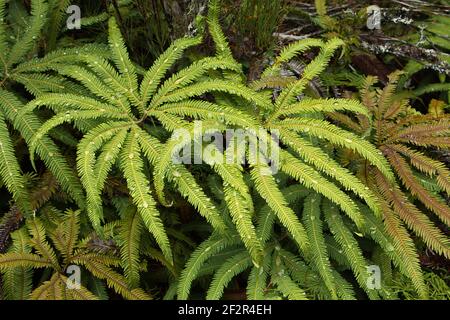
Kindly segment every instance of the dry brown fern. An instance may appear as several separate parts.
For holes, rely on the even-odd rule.
[[[348,116],[331,114],[331,118],[370,138],[387,159],[397,176],[398,184],[394,185],[389,182],[374,168],[368,169],[365,165],[359,166],[359,176],[368,183],[380,194],[382,202],[386,205],[384,212],[385,223],[389,232],[400,240],[393,230],[393,219],[392,214],[423,240],[428,247],[446,258],[450,258],[450,242],[448,238],[436,225],[443,225],[450,226],[450,209],[442,197],[450,195],[450,171],[444,163],[432,158],[431,150],[450,150],[450,115],[421,114],[412,108],[407,100],[397,99],[395,93],[397,89],[397,81],[402,72],[395,72],[389,76],[389,83],[382,89],[374,89],[374,85],[377,81],[377,77],[368,77],[360,93],[363,104],[368,108],[372,115],[372,124],[362,117],[356,122]],[[412,245],[412,239],[401,239],[404,243],[408,242]],[[401,223],[396,228],[404,228]],[[433,222],[437,218],[441,221]],[[415,259],[418,255],[414,253]]]

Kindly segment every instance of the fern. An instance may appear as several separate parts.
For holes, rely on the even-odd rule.
[[[23,228],[17,231],[13,236],[13,245],[10,252],[0,255],[0,270],[5,273],[5,279],[4,288],[8,295],[12,297],[20,294],[23,299],[55,299],[59,300],[66,299],[98,299],[98,297],[81,284],[79,288],[67,288],[68,279],[65,272],[68,265],[77,264],[84,266],[93,276],[103,280],[118,293],[128,299],[150,299],[148,295],[140,288],[129,289],[125,277],[114,271],[111,266],[117,266],[116,257],[92,252],[79,241],[80,232],[79,227],[79,211],[68,211],[62,218],[53,217],[53,227],[49,221],[42,222],[39,218],[28,218],[26,225],[28,232]],[[46,268],[51,271],[49,279],[32,289],[31,277],[35,268]],[[52,244],[48,241],[48,237],[52,240]],[[21,289],[16,289],[20,283]]]

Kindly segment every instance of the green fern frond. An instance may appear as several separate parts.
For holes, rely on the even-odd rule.
[[[163,97],[159,101],[159,103],[165,103],[176,102],[202,95],[207,92],[221,92],[235,95],[244,99],[247,100],[250,105],[255,105],[263,109],[268,110],[272,110],[272,105],[267,97],[261,94],[256,94],[254,91],[243,85],[238,83],[232,83],[226,80],[214,80],[208,80],[198,83],[193,84],[186,88],[182,88],[174,92]]]
[[[172,252],[169,241],[159,214],[156,208],[156,203],[150,192],[149,182],[143,172],[143,161],[141,157],[137,137],[139,133],[133,130],[128,135],[121,153],[120,166],[124,173],[132,198],[140,213],[145,225],[155,238],[165,256],[169,261],[173,260]]]
[[[112,122],[110,123],[102,124],[89,132],[79,143],[77,154],[77,165],[79,174],[87,195],[87,211],[94,228],[98,228],[103,218],[103,213],[100,194],[104,181],[106,178],[107,171],[97,172],[97,180],[93,178],[94,176],[96,162],[95,155],[96,151],[104,144],[104,142],[109,140],[116,134],[115,141],[118,136],[123,144],[123,142],[127,133],[129,124],[125,122]],[[117,156],[120,150],[115,144],[116,150],[109,151]],[[112,160],[110,159],[104,160],[104,162]]]
[[[332,268],[329,260],[322,228],[321,213],[320,207],[321,199],[319,195],[313,193],[306,197],[304,202],[303,217],[303,222],[305,225],[311,247],[311,259],[323,279],[326,286],[330,292],[333,299],[337,299],[336,287],[332,272]]]
[[[9,47],[7,43],[6,36],[6,26],[5,22],[6,4],[7,0],[0,0],[0,59],[3,63],[0,63],[0,71],[3,72],[6,66],[6,58],[8,54],[8,51]]]
[[[298,102],[293,104],[287,109],[281,109],[272,117],[286,116],[298,114],[319,113],[328,113],[340,111],[347,111],[366,116],[368,118],[370,117],[367,108],[360,104],[358,101],[346,99],[316,99],[306,98]]]
[[[155,92],[162,79],[172,64],[182,56],[184,50],[190,47],[200,44],[202,39],[199,37],[195,38],[186,38],[180,39],[174,42],[155,62],[152,66],[146,73],[142,82],[140,86],[140,94],[142,98],[142,105],[146,106],[151,97]]]
[[[319,173],[309,166],[285,151],[280,152],[281,162],[281,170],[298,181],[306,187],[311,189],[324,196],[341,207],[356,224],[361,227],[363,223],[362,216],[353,200],[333,183],[322,177]]]
[[[124,212],[124,216],[122,217],[119,236],[120,240],[120,248],[122,264],[125,272],[125,275],[129,283],[132,288],[136,287],[139,283],[140,276],[139,255],[139,248],[140,238],[143,226],[142,219],[135,208],[130,208]]]
[[[44,226],[39,218],[31,218],[27,220],[27,225],[29,232],[31,236],[30,243],[33,248],[47,261],[49,261],[56,270],[60,269],[56,254],[52,247],[49,244],[46,239],[46,234]]]
[[[137,76],[134,65],[129,58],[127,50],[123,39],[117,24],[114,18],[109,19],[109,45],[111,50],[112,58],[115,64],[119,70],[121,74],[125,77],[129,93],[130,92],[138,92]]]
[[[31,213],[30,197],[27,189],[26,188],[26,182],[21,173],[21,170],[14,153],[14,149],[5,120],[5,119],[0,111],[0,178],[4,183],[6,187],[11,193],[25,215],[30,215]]]
[[[11,253],[0,254],[0,269],[5,270],[8,268],[14,268],[21,267],[26,268],[30,267],[35,268],[43,268],[48,267],[52,265],[50,261],[38,255],[30,253],[21,253],[9,252]]]
[[[363,254],[357,242],[348,228],[347,228],[336,207],[328,201],[324,199],[323,206],[323,212],[330,229],[338,243],[341,245],[343,253],[344,253],[352,269],[356,279],[361,287],[363,288],[371,299],[376,299],[379,297],[374,290],[367,287],[368,279],[369,275],[366,269],[368,265],[364,258]]]
[[[256,231],[251,218],[251,213],[247,205],[246,200],[243,195],[234,188],[228,185],[224,187],[224,196],[232,218],[236,226],[237,230],[251,257],[254,265],[258,267],[260,266],[263,260],[263,247],[257,236]]]
[[[261,164],[254,165],[251,172],[251,176],[255,184],[256,189],[265,200],[269,206],[275,213],[282,224],[289,232],[299,247],[304,252],[309,252],[309,242],[304,228],[295,213],[288,205],[283,195],[278,188],[273,176],[269,175],[270,170],[267,165],[260,163]]]
[[[319,170],[332,177],[341,183],[346,190],[350,190],[364,199],[373,210],[378,213],[379,209],[376,198],[365,185],[348,170],[345,168],[341,167],[339,163],[330,157],[318,147],[316,147],[311,144],[305,139],[300,138],[298,135],[293,134],[290,132],[282,129],[280,131],[281,139],[288,145],[292,147],[305,162],[314,165]],[[361,221],[356,215],[354,219],[358,219],[360,224]],[[386,164],[385,168],[389,168]]]
[[[323,45],[319,54],[304,70],[303,73],[302,78],[288,86],[280,95],[276,100],[275,104],[276,106],[276,111],[284,109],[296,100],[296,96],[300,94],[304,89],[309,82],[316,76],[320,74],[325,68],[330,60],[332,56],[337,49],[345,43],[342,40],[335,38],[330,40],[324,45]]]
[[[186,300],[189,295],[191,286],[205,262],[211,257],[228,247],[236,246],[240,243],[238,234],[227,238],[214,234],[199,245],[189,258],[181,274],[178,284],[177,296],[179,300]],[[249,255],[248,257],[251,263]]]
[[[263,262],[259,267],[255,266],[252,267],[248,280],[246,292],[247,298],[249,300],[264,300],[265,292],[267,288],[267,283],[268,277],[270,270],[272,258],[271,254],[266,253],[264,257]]]
[[[141,289],[137,288],[133,289],[130,289],[127,282],[125,278],[110,268],[94,260],[86,260],[78,261],[74,261],[80,263],[95,276],[100,279],[104,279],[110,288],[112,288],[118,293],[127,299],[132,300],[149,300],[152,298]]]
[[[5,268],[3,279],[3,290],[5,294],[5,298],[9,300],[26,300],[31,292],[32,286],[32,269],[29,267],[20,266],[15,268]],[[29,243],[29,238],[24,227],[12,233],[11,236],[13,242],[9,252],[17,253],[19,254],[30,253],[31,249]],[[32,267],[36,267],[35,263]]]
[[[252,259],[249,255],[247,251],[242,252],[237,254],[229,259],[219,268],[215,274],[212,282],[206,296],[206,300],[217,300],[221,298],[224,290],[232,279],[234,277],[248,268],[252,265]]]
[[[46,21],[47,15],[48,5],[45,0],[35,0],[31,2],[31,15],[29,25],[22,36],[12,47],[9,53],[6,65],[10,67],[19,62],[21,62],[24,57],[30,50],[34,44],[37,37],[39,37],[41,29],[42,29]]]

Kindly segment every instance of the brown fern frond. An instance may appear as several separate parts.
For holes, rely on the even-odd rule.
[[[394,94],[397,88],[397,84],[400,76],[403,73],[400,71],[395,71],[388,76],[389,80],[388,84],[384,87],[378,99],[378,105],[375,112],[376,118],[380,119],[384,118],[386,112],[389,108],[393,102]]]
[[[416,179],[408,164],[399,154],[394,151],[390,149],[386,148],[385,153],[389,161],[397,173],[405,187],[410,191],[412,195],[417,197],[427,208],[435,213],[442,221],[448,225],[450,225],[450,208],[445,204],[441,202],[432,195],[424,188],[420,184]]]
[[[445,167],[444,164],[429,157],[418,151],[410,149],[406,146],[395,144],[391,144],[386,146],[400,153],[409,159],[411,164],[418,170],[431,176],[436,175],[436,179],[439,186],[450,196],[450,170]]]
[[[420,265],[419,257],[415,248],[414,243],[405,227],[402,224],[400,220],[390,208],[388,204],[383,203],[383,213],[386,230],[391,237],[393,242],[394,248],[403,258],[408,269],[403,271],[412,281],[414,286],[423,300],[428,297],[428,290],[425,284]]]
[[[40,177],[39,183],[34,187],[33,187],[30,195],[31,201],[31,206],[33,210],[40,208],[45,203],[59,190],[59,185],[57,180],[51,172],[47,171]]]
[[[378,78],[373,76],[368,76],[365,80],[363,86],[360,91],[361,100],[364,105],[371,111],[373,111],[377,104],[378,98],[376,92],[372,90],[372,86],[378,82]]]
[[[408,226],[411,229],[432,249],[448,258],[450,257],[450,243],[448,238],[437,228],[433,224],[426,215],[420,212],[408,199],[400,189],[395,185],[389,185],[384,176],[377,172],[376,176],[377,184],[380,186],[380,190],[383,196],[392,207],[394,211]]]
[[[353,131],[359,133],[361,133],[365,130],[356,122],[350,117],[342,113],[336,112],[331,112],[326,114],[330,119],[343,125],[349,129]]]
[[[450,115],[440,115],[438,118],[436,115],[430,114],[413,114],[415,115],[401,116],[403,117],[397,119],[397,123],[399,127],[403,127],[412,125],[427,124],[432,124],[442,122],[449,122],[450,120]]]
[[[404,112],[409,103],[409,101],[407,100],[401,100],[397,101],[393,101],[384,114],[383,117],[386,120],[392,119],[396,117],[402,112]]]
[[[90,300],[99,300],[99,298],[83,286],[81,284],[78,288],[68,289],[67,288],[65,292],[67,300],[85,300],[83,301]],[[68,279],[68,278],[61,274],[59,275],[63,283],[67,283]]]
[[[128,286],[128,281],[122,276],[110,268],[97,261],[93,260],[79,260],[75,261],[78,262],[85,266],[93,275],[100,279],[105,279],[109,287],[114,289],[118,293],[127,299],[132,300],[149,300],[152,298],[141,289],[130,289]]]
[[[56,300],[56,297],[62,295],[55,292],[57,292],[61,293],[61,285],[59,276],[56,272],[55,275],[54,273],[50,279],[51,280],[46,281],[34,290],[33,291],[30,295],[30,299],[33,300]]]
[[[27,226],[32,237],[30,242],[34,249],[48,261],[52,263],[53,267],[59,270],[60,268],[55,252],[51,246],[48,243],[46,239],[46,235],[44,227],[41,222],[38,218],[27,219]]]
[[[23,216],[17,206],[14,205],[3,217],[0,223],[0,253],[5,252],[8,246],[11,233],[19,228],[20,224],[23,219]]]
[[[399,142],[408,143],[418,146],[430,148],[428,147],[434,147],[440,149],[449,149],[450,147],[450,137],[408,137],[410,138],[398,139]]]
[[[450,132],[450,128],[449,123],[442,123],[431,125],[432,124],[413,125],[406,128],[398,131],[392,136],[386,140],[386,143],[391,143],[401,139],[411,139],[412,141],[423,137],[438,137],[442,135],[448,135]]]

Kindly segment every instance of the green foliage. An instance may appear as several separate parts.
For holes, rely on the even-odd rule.
[[[69,211],[60,217],[53,215],[51,221],[42,221],[38,218],[31,218],[27,220],[26,226],[12,234],[13,244],[8,253],[0,254],[0,269],[4,274],[4,290],[8,298],[40,300],[96,300],[100,298],[82,284],[73,284],[68,276],[72,272],[68,268],[72,266],[84,267],[89,272],[89,276],[104,280],[106,285],[127,299],[151,299],[142,289],[130,289],[124,277],[112,269],[120,263],[118,257],[112,254],[94,252],[86,244],[89,239],[80,240],[80,220],[78,211]],[[42,269],[48,269],[52,272],[44,274],[44,279],[34,287],[32,281],[34,269]],[[67,284],[72,283],[73,288]],[[105,283],[99,283],[102,287]]]
[[[224,35],[221,12],[229,4],[216,0],[209,0],[207,17],[198,16],[189,33],[168,45],[168,10],[176,17],[178,8],[193,7],[186,3],[162,7],[161,2],[115,1],[101,7],[90,7],[94,15],[82,20],[83,27],[107,24],[107,38],[88,27],[74,38],[63,27],[68,1],[31,1],[31,7],[0,0],[0,187],[8,191],[0,208],[6,212],[0,219],[0,273],[6,299],[107,299],[118,294],[126,299],[228,299],[234,297],[231,288],[238,288],[243,299],[378,299],[443,298],[429,289],[446,292],[443,281],[422,271],[421,247],[450,259],[448,236],[443,231],[449,224],[450,171],[445,165],[450,123],[442,95],[428,103],[428,114],[419,113],[403,98],[413,96],[404,90],[406,79],[421,68],[411,64],[405,74],[393,73],[384,88],[375,88],[376,80],[348,70],[343,58],[354,42],[335,37],[342,30],[331,15],[331,2],[315,1],[313,22],[328,31],[323,39],[307,38],[282,47],[274,58],[268,51],[269,64],[256,62],[263,72],[248,71],[235,59],[243,59],[234,48],[238,39]],[[282,7],[282,2],[242,1],[237,25],[261,50],[271,47],[273,33],[282,15],[268,18],[268,12]],[[144,34],[161,34],[149,41],[156,44],[151,65],[134,44],[133,29],[126,24],[140,14],[148,18],[147,5],[156,8],[151,17],[162,23]],[[369,266],[378,265],[383,275],[381,288],[372,288]],[[82,269],[82,282],[78,288],[70,289],[70,270],[74,265]],[[447,89],[443,76],[439,86],[417,88],[416,96]],[[261,31],[261,23],[270,24],[270,35]],[[362,86],[359,97],[347,89]],[[16,16],[23,16],[24,25],[12,23]],[[262,17],[260,21],[246,22],[247,16]],[[231,130],[245,134],[244,138],[230,135]],[[3,36],[10,31],[19,36],[10,38]]]

